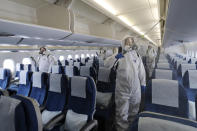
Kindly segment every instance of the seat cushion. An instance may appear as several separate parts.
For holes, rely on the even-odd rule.
[[[65,124],[65,130],[72,131],[80,131],[81,128],[86,124],[88,119],[88,115],[79,114],[72,111],[73,110],[68,110],[66,117]]]

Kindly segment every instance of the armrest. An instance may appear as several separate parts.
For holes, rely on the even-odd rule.
[[[44,127],[44,131],[46,131],[50,130],[55,126],[59,124],[57,123],[65,119],[65,115],[66,114],[63,113],[59,114],[59,115],[55,117],[47,123]]]
[[[16,82],[19,82],[19,79],[14,79],[10,81],[10,84],[12,84]]]
[[[93,120],[89,122],[79,131],[90,131],[94,129],[96,131],[98,126],[98,124],[97,120]]]
[[[43,106],[38,107],[40,108],[40,112],[43,112],[45,108],[44,104]]]

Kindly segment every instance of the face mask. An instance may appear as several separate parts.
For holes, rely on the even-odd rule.
[[[128,46],[125,46],[124,50],[126,51],[130,51],[131,49],[131,47],[127,45]]]

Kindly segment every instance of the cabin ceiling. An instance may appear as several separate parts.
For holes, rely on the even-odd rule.
[[[161,35],[160,26],[159,19],[160,21],[159,4],[159,0],[123,0],[125,1],[119,0],[81,0],[88,4],[114,19],[121,22],[121,23],[126,24],[129,28],[137,33],[142,36],[144,35],[144,37],[150,41],[158,45],[162,44],[161,43]],[[156,25],[154,28],[152,27]],[[153,28],[152,30],[150,29]]]
[[[163,42],[164,46],[165,47],[173,45],[184,44],[184,43],[193,42],[197,41],[197,25],[196,27],[197,21],[197,17],[196,13],[197,9],[197,0],[170,0],[169,5],[167,18],[166,22],[164,38]]]

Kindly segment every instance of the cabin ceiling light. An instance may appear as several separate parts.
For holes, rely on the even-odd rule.
[[[94,0],[95,2],[106,10],[114,15],[118,14],[117,13],[117,11],[109,4],[104,0]]]
[[[126,24],[131,27],[133,25],[126,17],[122,16],[118,16],[118,18]]]

